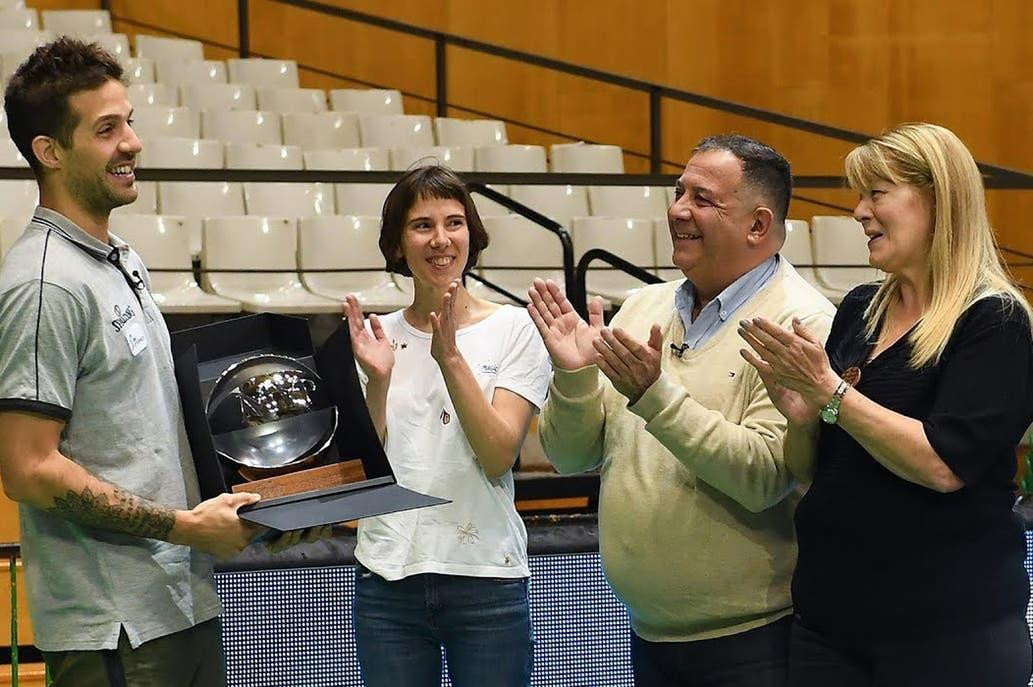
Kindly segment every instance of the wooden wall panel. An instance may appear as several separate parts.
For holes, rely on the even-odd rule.
[[[502,0],[326,0],[331,4],[625,75],[873,134],[902,121],[930,120],[955,129],[980,160],[1033,171],[1033,137],[1028,132],[1033,113],[1033,43],[1027,40],[1027,27],[1033,24],[1033,4],[1021,0],[993,0],[975,4],[959,0],[833,0],[788,0],[775,4],[744,0],[683,0],[567,2],[528,0],[517,7]],[[453,48],[449,53],[450,114],[464,116],[459,107],[495,113],[529,125],[648,152],[646,96],[610,87],[594,88],[577,79]],[[303,84],[327,88],[359,84],[385,84],[428,99],[434,96],[432,48],[428,41],[286,7],[269,0],[252,0],[252,50],[292,58],[315,69],[302,69]],[[664,107],[663,157],[677,163],[664,169],[676,173],[694,143],[705,134],[734,130],[755,135],[783,150],[799,174],[840,174],[848,144],[669,101]],[[212,0],[202,12],[184,12],[180,0],[111,0],[115,15],[236,46],[236,2]],[[1030,193],[1002,192],[991,200],[991,212],[1003,243],[1033,254],[1033,236],[1025,229]],[[564,139],[513,123],[509,126],[511,141],[548,144]],[[433,103],[411,97],[405,103],[408,111],[433,114]],[[646,161],[627,156],[628,171],[646,171]],[[228,51],[210,48],[211,57],[226,57]],[[825,199],[830,192],[807,191],[815,199]]]

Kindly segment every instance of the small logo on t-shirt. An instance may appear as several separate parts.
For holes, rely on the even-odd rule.
[[[456,535],[460,544],[467,545],[471,545],[479,541],[479,535],[478,530],[475,524],[469,521],[466,525],[460,525],[456,527]]]
[[[498,364],[482,364],[480,367],[482,373],[494,375],[498,374]]]
[[[110,321],[116,332],[120,332],[127,322],[135,316],[135,312],[130,305],[127,305],[123,311],[117,304],[114,307],[115,320]]]
[[[405,342],[401,342],[401,343],[396,340],[392,339],[391,344],[392,351],[396,351],[400,349],[403,350],[409,345]]]
[[[735,377],[735,373],[734,371],[730,371],[729,370],[728,375],[730,378],[734,378]]]
[[[443,409],[440,418],[443,425],[449,424],[451,419],[451,415],[447,411]]]

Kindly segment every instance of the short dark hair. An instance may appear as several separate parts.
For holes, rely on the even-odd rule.
[[[383,207],[379,246],[386,261],[386,270],[406,276],[413,276],[404,258],[396,258],[400,253],[401,239],[409,211],[418,200],[437,199],[456,200],[463,205],[469,234],[469,255],[464,272],[472,268],[476,263],[480,252],[488,245],[489,239],[466,185],[455,172],[446,167],[438,165],[429,165],[412,168],[404,174],[388,194]]]
[[[693,154],[714,150],[722,150],[730,152],[741,161],[743,177],[747,184],[759,190],[771,204],[776,222],[785,223],[792,190],[792,177],[790,165],[787,159],[771,147],[753,138],[736,134],[711,136],[702,139],[693,150]]]
[[[30,164],[38,177],[43,169],[32,150],[32,141],[40,135],[53,137],[64,147],[70,147],[73,132],[79,121],[69,105],[69,96],[79,92],[98,88],[110,80],[123,82],[123,69],[114,56],[95,43],[87,43],[63,35],[53,42],[40,46],[18,67],[7,86],[5,94],[5,108],[10,136],[21,154]]]

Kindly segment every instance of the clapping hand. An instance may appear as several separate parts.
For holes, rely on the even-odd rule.
[[[369,315],[370,330],[366,329],[361,306],[353,294],[348,294],[343,308],[351,339],[353,354],[367,376],[372,380],[384,381],[390,377],[394,362],[394,351],[376,314]]]
[[[432,329],[431,356],[440,365],[459,355],[456,343],[456,328],[454,308],[459,285],[459,281],[453,281],[449,286],[442,299],[442,303],[439,311],[430,313],[429,317]]]
[[[741,354],[758,372],[775,406],[790,422],[800,426],[814,422],[820,409],[832,396],[840,380],[832,369],[821,341],[795,317],[790,332],[763,318],[740,321],[739,334],[754,350],[742,349]]]
[[[611,382],[616,390],[628,398],[629,405],[634,404],[659,377],[661,369],[661,361],[663,338],[659,324],[652,324],[648,342],[642,343],[620,328],[612,330],[608,328],[602,329],[600,337],[593,342],[598,355],[598,366]]]
[[[588,305],[588,323],[581,318],[553,280],[534,279],[533,286],[528,292],[530,302],[527,309],[538,330],[551,357],[554,367],[568,371],[595,364],[598,356],[594,343],[600,336],[603,326],[602,302],[597,296]]]

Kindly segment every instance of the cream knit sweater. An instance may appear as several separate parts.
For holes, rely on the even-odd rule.
[[[604,571],[617,596],[627,605],[636,634],[649,641],[687,641],[730,635],[768,624],[791,612],[789,581],[797,558],[792,517],[797,500],[781,450],[786,421],[773,406],[757,373],[738,353],[746,345],[736,333],[738,320],[761,316],[788,327],[794,315],[825,341],[835,312],[832,304],[814,289],[783,259],[776,275],[698,350],[686,350],[680,360],[670,352],[670,342],[681,343],[685,330],[673,302],[680,281],[648,286],[628,299],[610,324],[645,342],[653,322],[661,326],[664,338],[661,376],[632,407],[594,365],[571,372],[556,370],[539,428],[545,450],[559,472],[583,472],[601,465],[600,542]]]

